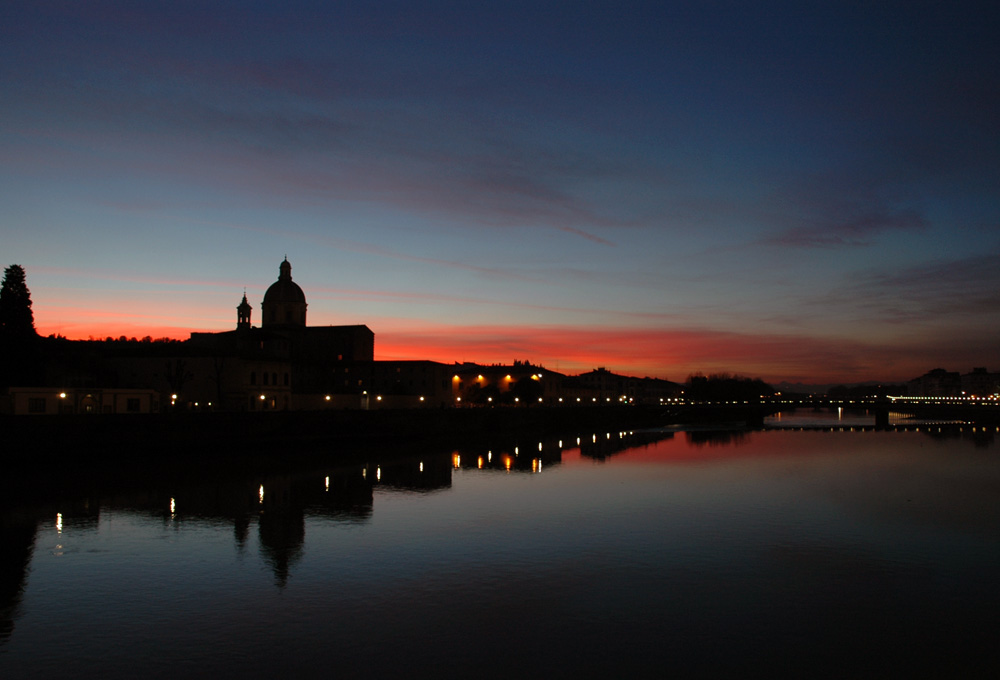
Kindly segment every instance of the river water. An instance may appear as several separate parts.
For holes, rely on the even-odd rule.
[[[602,432],[511,447],[428,454],[401,451],[354,465],[265,476],[250,474],[95,491],[9,508],[3,513],[0,597],[0,678],[377,677],[478,678],[701,677],[996,677],[1000,667],[1000,431],[947,424],[873,431],[865,423],[811,416],[770,421],[785,428],[756,431]]]

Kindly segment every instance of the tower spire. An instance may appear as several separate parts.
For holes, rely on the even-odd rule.
[[[241,303],[237,306],[238,318],[237,329],[251,328],[251,316],[252,308],[247,299],[246,294],[246,289],[244,286],[244,291]]]

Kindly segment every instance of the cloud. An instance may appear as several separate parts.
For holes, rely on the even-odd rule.
[[[133,284],[145,284],[173,288],[193,288],[203,290],[207,288],[220,289],[230,289],[237,288],[241,285],[232,281],[188,278],[169,278],[150,276],[137,273],[123,273],[119,271],[79,268],[41,266],[32,266],[31,273],[40,277],[62,277],[70,279],[78,283],[82,281],[112,281]]]
[[[817,306],[864,311],[868,318],[896,324],[921,324],[927,326],[944,326],[955,332],[989,329],[1000,334],[1000,262],[1000,252],[961,258],[931,260],[890,272],[872,270],[855,275],[836,290],[813,301]]]
[[[544,304],[533,299],[517,298],[512,299],[488,298],[472,296],[396,290],[350,289],[319,286],[309,286],[309,297],[310,301],[327,300],[345,300],[378,303],[403,303],[409,305],[446,305],[455,310],[472,310],[481,311],[485,308],[505,308],[518,311],[536,311],[555,314],[563,317],[570,315],[600,319],[605,323],[616,320],[627,320],[631,325],[641,321],[648,324],[681,323],[690,319],[682,315],[660,312],[635,311],[564,305]]]
[[[765,238],[761,241],[764,245],[799,248],[864,247],[874,245],[876,235],[892,231],[915,232],[926,230],[928,222],[918,211],[908,209],[895,212],[879,211],[839,220],[836,215],[826,215],[820,218],[825,223],[817,226],[795,227]]]
[[[199,50],[195,59],[183,46],[200,40],[207,24],[237,42],[247,39],[236,26],[219,27],[220,18],[211,12],[196,12],[197,28],[189,27],[173,13],[135,11],[104,17],[110,10],[98,7],[91,12],[73,11],[81,20],[98,16],[122,28],[121,40],[99,42],[99,49],[71,31],[56,50],[70,67],[35,75],[39,82],[59,83],[31,92],[34,109],[54,125],[83,131],[101,155],[100,171],[138,171],[252,194],[255,200],[365,201],[496,228],[510,225],[549,228],[604,246],[614,242],[599,230],[633,225],[630,203],[622,197],[616,205],[589,200],[590,186],[644,175],[638,159],[592,148],[593,135],[585,146],[572,133],[579,128],[545,103],[564,99],[556,90],[574,90],[573,100],[587,101],[589,83],[571,84],[565,75],[535,74],[525,65],[512,77],[502,65],[483,60],[468,68],[444,58],[454,46],[426,51],[419,41],[408,41],[402,49],[419,51],[419,60],[383,56],[373,45],[363,45],[359,55],[336,40],[323,41],[339,46],[306,55],[298,43],[319,30],[289,16],[274,17],[279,36],[268,36],[269,49],[246,61],[222,50]],[[272,26],[270,17],[246,17],[253,35]],[[72,45],[87,44],[86,60],[71,59]],[[282,33],[290,20],[294,41]],[[72,110],[72,119],[57,120]]]

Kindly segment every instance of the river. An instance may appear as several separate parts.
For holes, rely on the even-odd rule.
[[[931,424],[874,431],[864,419],[808,413],[769,419],[769,429],[749,431],[599,432],[501,449],[385,452],[364,463],[265,475],[249,473],[100,489],[99,484],[36,504],[5,505],[1,522],[0,678],[375,677],[477,678],[692,677],[996,677],[1000,667],[1000,432],[998,428]]]

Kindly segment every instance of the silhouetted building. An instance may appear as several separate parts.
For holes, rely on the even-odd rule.
[[[528,405],[539,404],[556,405],[563,402],[563,381],[566,375],[526,362],[516,361],[511,364],[482,365],[471,363],[456,364],[450,367],[451,399],[454,405],[479,405],[502,404]]]
[[[962,390],[962,381],[959,372],[949,372],[941,368],[932,370],[920,377],[908,382],[909,396],[934,397],[960,397]]]
[[[965,374],[961,376],[961,390],[967,396],[986,397],[1000,394],[1000,373],[987,371],[986,367],[978,367],[973,369],[971,373]]]
[[[653,378],[640,378],[616,374],[600,367],[590,372],[567,378],[565,382],[565,392],[575,401],[597,403],[659,404],[680,397],[682,388],[679,384],[665,380]]]
[[[337,405],[358,407],[363,386],[344,375],[359,364],[370,364],[374,358],[374,333],[365,325],[309,327],[306,323],[306,297],[301,287],[292,280],[291,265],[286,258],[279,266],[279,278],[267,289],[262,304],[262,328],[257,328],[251,324],[252,308],[245,295],[237,307],[236,330],[217,333],[192,333],[188,344],[211,355],[217,363],[230,363],[231,367],[220,366],[216,380],[220,385],[216,399],[223,408],[245,410],[307,408],[320,408],[334,402],[331,395],[352,395],[348,400],[336,399]]]
[[[362,384],[366,408],[438,408],[450,405],[452,401],[451,382],[451,365],[427,360],[411,360],[409,361],[374,361],[367,365],[361,364],[356,365],[358,376]]]
[[[82,413],[101,414],[128,414],[153,413],[159,410],[159,395],[152,389],[103,388],[84,388],[59,390],[46,387],[13,387],[8,389],[10,413],[14,415],[48,415]]]

